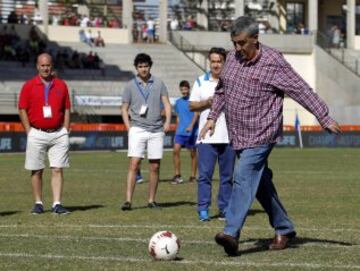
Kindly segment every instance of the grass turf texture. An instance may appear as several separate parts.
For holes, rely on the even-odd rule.
[[[32,203],[29,173],[23,169],[24,154],[0,155],[0,192],[0,270],[158,270],[328,270],[360,270],[360,184],[359,179],[360,149],[275,149],[270,158],[270,165],[274,173],[274,180],[281,198],[297,227],[298,239],[289,249],[277,252],[269,252],[266,247],[274,231],[268,226],[267,216],[256,201],[253,206],[242,233],[240,246],[241,256],[231,258],[226,256],[221,248],[213,240],[215,233],[222,230],[223,222],[213,219],[209,222],[198,222],[196,210],[196,184],[170,185],[169,181],[173,176],[171,152],[166,152],[162,165],[157,201],[163,206],[162,210],[153,210],[146,208],[148,182],[136,186],[133,205],[134,211],[122,212],[120,208],[124,198],[128,160],[125,153],[71,153],[72,167],[65,171],[64,203],[73,213],[68,216],[54,216],[49,211],[42,215],[35,216],[30,214]],[[169,262],[155,262],[148,256],[147,249],[149,238],[158,230],[171,230],[183,241],[178,260]],[[48,169],[44,177],[44,203],[47,210],[51,208],[51,195]],[[189,155],[185,150],[182,154],[183,178],[189,178]],[[211,215],[216,215],[216,192],[218,185],[218,174],[216,170]],[[142,165],[145,181],[148,174],[146,160]]]

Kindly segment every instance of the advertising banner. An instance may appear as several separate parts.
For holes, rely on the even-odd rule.
[[[128,146],[128,141],[127,132],[99,131],[84,131],[82,132],[71,132],[70,137],[71,150],[91,151],[92,150],[126,150]],[[334,135],[323,132],[303,132],[302,135],[303,144],[304,148],[321,147],[360,147],[360,131],[355,131],[351,132],[345,132],[339,135]],[[21,132],[0,132],[0,153],[11,152],[24,152],[26,148],[26,134]],[[299,139],[296,132],[285,132],[282,141],[277,144],[277,147],[299,147]],[[173,145],[174,131],[166,134],[164,142],[164,148],[172,148]]]

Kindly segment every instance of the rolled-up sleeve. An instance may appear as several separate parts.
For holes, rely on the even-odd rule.
[[[208,119],[212,119],[212,120],[216,121],[220,114],[223,110],[225,103],[225,95],[223,85],[221,77],[216,87],[210,112],[208,116]]]

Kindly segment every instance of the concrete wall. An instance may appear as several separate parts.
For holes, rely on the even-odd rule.
[[[360,37],[358,34],[356,37],[355,35],[355,40],[354,49],[356,50],[360,50]]]
[[[315,55],[313,54],[304,55],[294,54],[284,54],[285,59],[289,62],[296,72],[300,74],[307,83],[317,92],[316,85]],[[315,117],[300,105],[296,102],[289,98],[285,98],[284,105],[284,124],[289,125],[294,125],[296,111],[298,114],[301,125],[313,125],[318,123]]]
[[[275,48],[284,53],[303,53],[307,54],[312,52],[313,44],[313,35],[277,34],[264,34],[259,36],[259,40],[263,43],[274,48]],[[189,31],[177,31],[184,38],[183,45],[187,46],[188,44],[189,50],[192,46],[198,50],[208,50],[212,47],[223,47],[228,50],[233,48],[229,32],[211,32]]]
[[[79,42],[79,32],[82,28],[78,27],[70,26],[72,27],[66,26],[49,26],[48,38],[53,41],[58,42]],[[101,34],[104,39],[106,43],[125,44],[129,43],[129,39],[128,30],[119,28],[92,28],[85,28],[90,29],[95,37],[98,31],[101,31]],[[39,30],[43,31],[43,26],[39,26]]]
[[[351,72],[339,62],[331,57],[323,50],[319,47],[315,46],[316,68],[317,72],[316,83],[319,95],[326,101],[330,108],[330,111],[337,121],[342,124],[360,124],[360,77]]]
[[[72,26],[55,26],[49,25],[48,39],[52,41],[59,42],[79,42],[79,32],[81,29],[80,27]],[[95,37],[98,31],[101,31],[101,34],[104,39],[106,43],[121,44],[127,44],[130,42],[129,39],[128,30],[119,28],[95,28],[91,27],[85,29],[90,29]],[[31,27],[30,25],[14,25],[17,33],[23,39],[29,39],[29,31]],[[42,33],[44,32],[44,27],[41,25],[37,26],[38,30]],[[7,27],[10,29],[10,26]]]

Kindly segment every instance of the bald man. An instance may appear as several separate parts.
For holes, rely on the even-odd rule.
[[[68,90],[65,82],[53,76],[53,64],[51,56],[47,54],[40,54],[37,59],[37,66],[38,75],[26,82],[23,86],[21,91],[18,105],[20,118],[23,126],[27,134],[25,169],[31,171],[32,190],[35,203],[31,212],[33,214],[40,214],[44,213],[44,209],[42,193],[42,179],[45,166],[45,156],[48,154],[49,165],[51,169],[51,183],[53,198],[53,202],[51,210],[54,214],[62,215],[71,213],[67,209],[62,206],[61,201],[63,186],[63,168],[69,167],[69,136],[70,114],[70,102]]]

